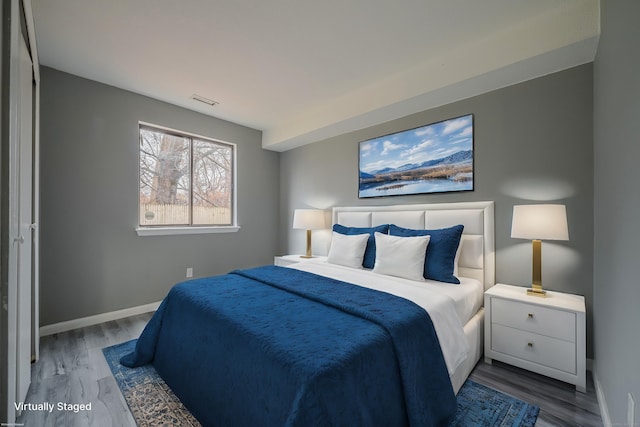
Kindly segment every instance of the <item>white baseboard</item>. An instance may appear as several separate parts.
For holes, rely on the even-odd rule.
[[[608,408],[602,387],[597,374],[597,368],[592,370],[592,372],[596,394],[601,416],[603,423],[604,427],[612,427],[612,424],[609,413]]]
[[[39,329],[41,337],[71,330],[81,328],[128,317],[135,315],[151,312],[157,310],[161,302],[156,302],[148,304],[130,308],[100,314],[43,326]]]

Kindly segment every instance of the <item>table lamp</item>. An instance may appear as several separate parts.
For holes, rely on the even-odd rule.
[[[314,230],[326,228],[325,213],[323,210],[311,209],[294,209],[293,228],[296,229],[306,229],[306,254],[301,256],[301,258],[312,258],[311,241],[311,232]]]
[[[568,229],[566,213],[566,206],[557,204],[541,204],[539,205],[516,205],[513,209],[513,213],[511,237],[516,238],[528,239],[532,240],[533,257],[532,270],[532,287],[526,290],[528,295],[542,297],[546,297],[546,291],[542,288],[541,265],[541,254],[542,240],[568,240]]]

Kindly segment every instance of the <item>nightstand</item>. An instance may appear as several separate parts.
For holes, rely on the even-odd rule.
[[[313,260],[325,260],[328,258],[324,256],[314,256],[311,258],[302,258],[301,255],[286,255],[282,256],[278,256],[274,257],[274,265],[284,267],[296,263],[303,262],[307,262]]]
[[[547,298],[528,296],[524,287],[497,284],[485,292],[484,300],[485,318],[485,361],[490,364],[493,359],[573,384],[582,392],[586,392],[586,315],[584,297],[547,290]]]

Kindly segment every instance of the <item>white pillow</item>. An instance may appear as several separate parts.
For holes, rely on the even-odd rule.
[[[463,234],[460,239],[456,253],[454,260],[454,266],[453,275],[456,277],[460,276],[459,275],[459,261],[464,240],[465,240],[465,236]]]
[[[362,265],[367,242],[370,235],[369,233],[364,234],[348,235],[333,232],[331,244],[328,256],[328,262],[354,268],[362,269]]]
[[[426,250],[430,239],[430,235],[422,236],[403,237],[388,235],[376,232],[374,235],[376,243],[376,258],[373,272],[380,274],[384,274],[419,281],[424,281],[424,274]]]

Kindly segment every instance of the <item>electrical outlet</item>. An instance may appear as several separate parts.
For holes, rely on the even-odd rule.
[[[193,276],[193,268],[190,267],[186,269],[186,277],[188,278],[192,278]]]
[[[636,426],[635,417],[635,404],[633,396],[631,393],[628,393],[628,403],[627,418],[627,422],[630,427],[634,427]]]

